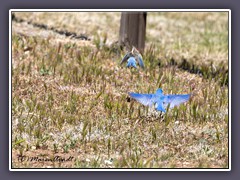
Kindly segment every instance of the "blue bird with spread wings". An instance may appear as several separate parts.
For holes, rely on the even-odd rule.
[[[142,104],[146,106],[150,106],[155,105],[155,109],[158,111],[166,112],[166,109],[169,105],[169,108],[172,108],[181,104],[188,101],[190,97],[190,94],[171,94],[165,95],[164,96],[163,91],[160,87],[156,92],[155,94],[142,94],[130,92],[129,95],[136,100]]]
[[[120,65],[124,63],[125,62],[127,62],[127,66],[125,67],[130,67],[128,68],[132,67],[137,69],[137,65],[138,65],[143,69],[144,69],[144,65],[142,56],[141,55],[137,49],[133,46],[132,51],[127,53],[123,58],[120,64]]]

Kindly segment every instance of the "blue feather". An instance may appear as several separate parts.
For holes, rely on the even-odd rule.
[[[143,69],[144,69],[144,64],[141,54],[137,51],[135,47],[134,46],[132,51],[127,53],[123,58],[120,64],[120,65],[125,62],[127,62],[127,67],[132,67],[137,68],[137,64],[138,65]]]
[[[190,99],[190,94],[186,94],[170,95],[164,95],[162,89],[159,88],[156,92],[155,94],[146,94],[132,93],[134,92],[129,93],[130,97],[134,98],[136,100],[140,103],[146,106],[151,106],[155,104],[156,110],[166,112],[165,108],[166,109],[169,105],[169,108],[172,108],[186,102]]]

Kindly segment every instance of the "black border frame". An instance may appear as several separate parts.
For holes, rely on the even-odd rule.
[[[231,151],[229,136],[230,134],[229,125],[231,121],[229,121],[228,124],[228,168],[110,168],[111,170],[110,171],[116,170],[117,171],[122,171],[126,170],[135,171],[165,171],[163,170],[172,171],[208,171],[206,170],[214,171],[218,171],[216,170],[223,171],[230,171],[231,169],[230,159]],[[167,10],[166,12],[227,12],[228,14],[228,67],[231,67],[230,57],[230,53],[229,49],[231,40],[229,34],[230,29],[229,24],[231,25],[231,23],[229,20],[229,16],[231,16],[231,10],[229,9],[223,9],[223,11],[218,10],[217,8],[216,10],[212,9],[204,11],[201,9],[195,9],[196,11],[191,10],[193,9],[186,10],[186,9],[182,10],[182,9],[170,11],[167,11],[170,9],[156,9],[156,11],[153,9],[145,9],[148,10],[152,10],[149,12],[159,12],[159,10]],[[11,168],[9,170],[11,171],[26,170],[31,170],[38,171],[36,170],[47,171],[52,171],[63,170],[72,171],[70,170],[77,171],[88,171],[109,170],[109,168],[13,168],[11,163]],[[43,9],[42,10],[36,9],[23,10],[19,9],[13,9],[9,10],[9,28],[11,23],[11,29],[10,33],[11,31],[11,35],[9,34],[9,43],[10,41],[10,37],[12,37],[12,18],[11,20],[12,13],[17,12],[83,12],[83,9],[80,9],[76,11],[71,9],[68,9],[71,11],[67,11],[64,9],[57,10],[51,9],[47,10]],[[12,162],[12,137],[9,132],[9,143],[11,143],[11,156],[9,160],[9,163]],[[98,10],[96,9],[92,11],[84,11],[85,12],[106,12],[101,9]],[[229,112],[230,107],[231,109],[229,102],[229,98],[228,100],[228,119],[230,119]],[[117,11],[113,11],[109,10],[109,12],[127,12],[127,10],[125,11]],[[11,62],[10,62],[12,65],[12,48],[11,51]],[[230,97],[230,91],[228,91],[228,97]],[[11,102],[11,112],[12,110],[12,100]],[[228,79],[231,80],[229,75],[228,73]],[[12,86],[12,78],[10,81]],[[229,88],[229,84],[231,84],[230,82],[228,85],[228,90]],[[12,121],[12,115],[11,117],[11,123]],[[11,134],[12,132],[12,126],[11,128]],[[133,11],[135,10],[131,11],[129,12],[135,12]],[[11,98],[12,96],[12,91],[11,93]],[[144,12],[148,12],[150,11],[146,11]]]

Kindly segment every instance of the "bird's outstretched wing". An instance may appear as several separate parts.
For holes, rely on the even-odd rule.
[[[132,53],[130,52],[128,52],[123,58],[121,62],[120,61],[120,65],[125,62],[131,57],[132,57]]]
[[[143,60],[141,54],[138,54],[136,58],[140,67],[144,69],[144,65]]]
[[[190,97],[190,94],[183,94],[181,95],[164,95],[163,100],[163,106],[166,108],[170,103],[170,106],[168,107],[172,108],[176,106],[180,105],[180,104],[188,101]]]
[[[135,59],[137,60],[140,67],[144,69],[144,66],[143,59],[139,51],[133,46],[132,51],[131,51],[134,56],[135,54]]]
[[[142,94],[134,93],[130,92],[129,94],[131,98],[132,97],[133,98],[142,104],[146,106],[150,106],[154,104],[157,100],[155,95],[153,94]]]

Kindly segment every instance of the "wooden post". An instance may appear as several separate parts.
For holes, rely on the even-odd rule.
[[[142,52],[144,51],[145,43],[146,25],[146,21],[147,13],[145,12],[123,12],[121,15],[120,30],[119,41],[120,45],[124,45],[127,46],[128,49],[131,49],[133,45],[134,46],[140,51]]]

